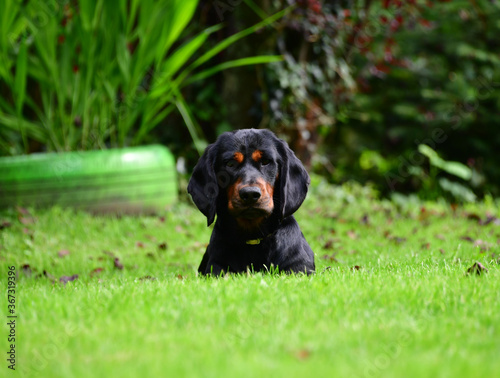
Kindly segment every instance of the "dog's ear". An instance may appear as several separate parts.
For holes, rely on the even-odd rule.
[[[279,175],[277,180],[278,190],[278,209],[282,218],[285,218],[291,215],[298,209],[305,199],[310,181],[309,175],[301,162],[295,155],[293,151],[289,148],[288,144],[280,139],[276,138],[277,148],[282,160],[279,169]]]
[[[214,166],[216,162],[217,152],[218,146],[215,143],[208,146],[194,168],[193,173],[190,179],[187,189],[197,207],[207,218],[207,225],[210,226],[215,219],[217,198],[219,193],[219,189]]]

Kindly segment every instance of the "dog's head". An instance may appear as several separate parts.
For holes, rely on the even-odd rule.
[[[274,214],[281,220],[292,214],[299,208],[306,196],[310,180],[307,172],[300,161],[286,143],[278,138],[269,130],[246,129],[222,134],[214,144],[209,145],[195,167],[188,186],[188,191],[197,207],[207,218],[208,226],[215,220],[215,214],[229,214],[241,229],[250,230],[259,228],[262,222]]]

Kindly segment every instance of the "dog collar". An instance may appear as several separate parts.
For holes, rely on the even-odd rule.
[[[262,238],[253,239],[247,240],[244,242],[248,245],[257,245],[261,243],[261,241],[273,235],[275,233],[273,232]]]
[[[260,242],[264,239],[260,238],[258,239],[254,239],[248,240],[247,239],[246,244],[251,245],[256,245],[260,244]]]

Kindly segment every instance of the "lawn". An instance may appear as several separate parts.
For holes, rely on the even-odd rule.
[[[0,253],[2,294],[1,309],[6,324],[8,266],[16,267],[16,372],[10,371],[4,358],[0,376],[71,377],[185,377],[268,376],[449,377],[498,377],[500,348],[500,236],[499,203],[489,199],[484,203],[457,207],[442,203],[425,203],[399,196],[394,202],[375,199],[372,190],[354,185],[336,188],[315,182],[306,202],[295,216],[316,255],[317,274],[311,276],[253,275],[231,276],[219,279],[197,277],[196,272],[211,231],[204,217],[190,204],[182,202],[155,216],[129,217],[96,216],[60,208],[40,210],[18,208],[0,213]],[[1,343],[4,357],[9,351],[7,325]],[[477,261],[487,269],[466,273]]]

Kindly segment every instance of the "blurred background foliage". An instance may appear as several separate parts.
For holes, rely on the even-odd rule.
[[[353,180],[370,185],[385,196],[395,192],[416,193],[424,199],[446,198],[453,202],[473,201],[486,195],[500,196],[500,134],[497,130],[500,120],[500,2],[496,0],[411,1],[331,0],[253,0],[147,1],[121,0],[112,6],[104,0],[0,1],[3,11],[0,17],[0,153],[4,155],[51,150],[86,149],[159,142],[169,146],[180,160],[179,168],[189,173],[205,143],[213,141],[220,132],[242,128],[270,128],[288,141],[309,170],[336,184]],[[37,6],[44,6],[51,18],[43,21]]]

